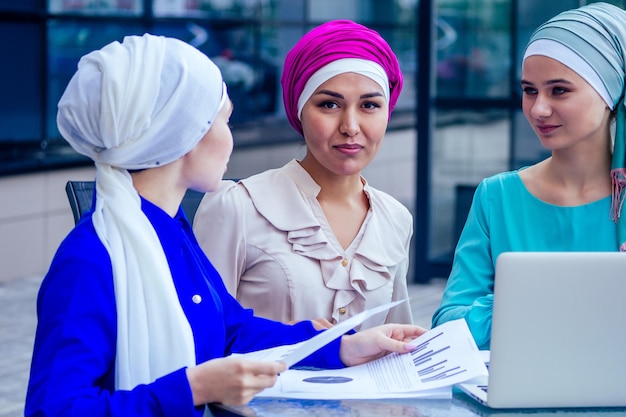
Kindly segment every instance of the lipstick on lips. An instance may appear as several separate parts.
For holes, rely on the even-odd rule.
[[[544,124],[542,125],[537,125],[537,128],[541,134],[547,134],[551,133],[559,127],[559,125],[550,125]]]
[[[336,145],[333,147],[336,149],[340,152],[345,154],[352,155],[358,153],[362,148],[363,150],[363,146],[356,143],[351,144],[345,143],[344,144]]]

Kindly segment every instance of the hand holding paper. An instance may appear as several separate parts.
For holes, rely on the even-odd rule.
[[[345,336],[342,340],[340,351],[340,355],[343,363],[347,366],[353,366],[363,364],[382,357],[390,353],[394,353],[403,354],[411,351],[414,347],[408,342],[422,335],[426,330],[420,327],[411,325],[387,324],[372,328],[350,335]]]
[[[408,301],[404,299],[376,307],[362,312],[332,327],[305,341],[296,344],[277,347],[249,353],[244,355],[247,359],[265,361],[277,361],[284,362],[288,367],[292,366],[334,340],[348,332],[372,316],[386,311],[395,306]],[[342,361],[344,357],[342,353]]]

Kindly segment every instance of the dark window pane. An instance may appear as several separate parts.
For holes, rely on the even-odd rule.
[[[49,0],[49,12],[55,14],[59,13],[66,14],[89,15],[141,15],[143,10],[143,0],[111,0],[107,1],[97,0]]]
[[[510,1],[494,0],[487,0],[479,2],[463,0],[445,2],[445,6],[436,7],[436,94],[440,97],[487,97],[491,98],[506,97],[510,94],[509,72],[511,64],[510,27]]]
[[[202,18],[252,18],[257,17],[260,12],[260,8],[270,6],[274,2],[259,0],[232,0],[228,1],[218,0],[196,0],[192,1],[170,0],[153,0],[153,12],[155,16],[199,17]]]
[[[44,5],[44,0],[0,0],[0,11],[9,11],[28,12],[39,11],[43,9]]]
[[[416,15],[417,0],[398,0],[394,1],[368,0],[317,0],[308,2],[308,19],[313,21],[322,22],[335,19],[347,19],[357,21],[366,25],[373,23],[383,24],[414,23]]]
[[[304,6],[305,0],[269,0],[267,1],[261,2],[261,11],[260,18],[265,19],[278,19],[290,21],[300,21],[305,17]]]
[[[20,41],[0,42],[0,56],[4,57],[0,79],[0,89],[2,96],[0,103],[0,140],[8,142],[20,141],[39,142],[42,138],[42,130],[43,56],[42,36],[40,26],[33,24],[4,23],[0,24],[0,38]]]

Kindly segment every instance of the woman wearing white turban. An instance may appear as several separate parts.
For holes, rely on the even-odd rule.
[[[245,352],[304,340],[318,333],[310,321],[291,326],[254,317],[251,310],[244,309],[227,292],[218,273],[203,254],[179,205],[188,187],[208,193],[218,187],[233,147],[228,120],[233,109],[219,70],[205,55],[182,41],[147,34],[141,37],[131,36],[84,56],[60,101],[57,121],[62,136],[79,152],[93,159],[96,166],[96,191],[94,209],[82,219],[62,243],[41,286],[38,301],[38,323],[25,409],[25,415],[188,416],[205,414],[205,403],[215,402],[239,404],[248,402],[258,391],[273,385],[284,364],[223,358],[234,352]],[[334,367],[363,363],[388,351],[405,352],[408,346],[402,340],[420,335],[424,330],[415,326],[392,325],[342,337],[303,361],[315,366]]]
[[[486,178],[478,187],[463,231],[457,246],[452,270],[439,308],[433,316],[433,325],[465,317],[479,347],[488,350],[490,343],[495,264],[499,253],[510,251],[626,251],[626,226],[622,204],[624,198],[626,125],[624,102],[624,76],[626,65],[626,11],[606,3],[594,3],[556,15],[536,30],[528,43],[523,60],[521,87],[523,112],[542,145],[552,153],[550,157],[532,166]],[[615,134],[611,135],[611,123],[615,121]]]

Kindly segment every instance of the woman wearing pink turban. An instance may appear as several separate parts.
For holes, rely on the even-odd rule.
[[[402,88],[403,80],[396,57],[387,42],[376,32],[352,21],[338,20],[320,25],[300,39],[286,57],[282,79],[284,104],[289,122],[305,139],[306,155],[300,160],[294,159],[281,168],[270,170],[235,183],[225,181],[218,192],[206,195],[196,214],[194,228],[201,245],[224,279],[227,289],[245,306],[254,309],[255,314],[284,322],[295,322],[314,319],[318,326],[330,326],[371,307],[407,297],[406,277],[409,261],[409,246],[412,234],[412,216],[406,208],[389,195],[370,186],[360,173],[376,155],[382,143],[391,114]],[[361,330],[387,322],[412,323],[410,304],[404,303],[384,315],[375,316],[362,324]]]

